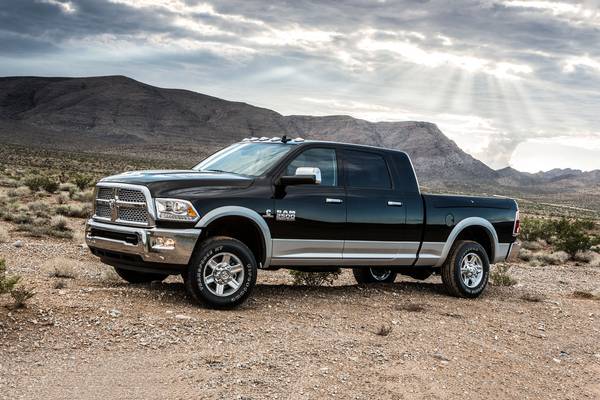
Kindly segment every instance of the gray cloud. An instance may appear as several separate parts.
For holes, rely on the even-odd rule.
[[[587,137],[600,131],[600,117],[596,110],[600,100],[600,22],[597,2],[568,3],[555,10],[556,3],[501,0],[463,0],[450,3],[442,0],[420,1],[321,1],[267,2],[242,0],[202,2],[187,0],[4,0],[0,5],[0,75],[83,75],[122,73],[153,84],[187,88],[230,99],[246,101],[287,113],[347,112],[360,117],[382,120],[424,119],[436,122],[463,148],[495,167],[505,166],[521,143],[564,136]]]

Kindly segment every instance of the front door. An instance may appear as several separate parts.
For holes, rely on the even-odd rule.
[[[334,265],[342,259],[346,213],[345,191],[340,182],[337,150],[333,147],[309,147],[288,163],[282,175],[294,175],[297,168],[304,167],[320,168],[322,183],[288,186],[277,197],[274,202],[273,217],[269,219],[269,223],[273,242],[272,265],[298,266],[305,265]]]
[[[406,227],[406,212],[405,195],[394,184],[386,155],[376,151],[351,150],[347,149],[343,153],[344,172],[347,194],[347,212],[346,237],[343,254],[344,264],[351,265],[364,265],[368,266],[377,265],[387,266],[396,265],[411,265],[415,260],[419,245],[419,241],[410,240],[408,231]]]

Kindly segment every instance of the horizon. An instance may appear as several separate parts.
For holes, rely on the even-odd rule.
[[[348,115],[373,122],[422,121],[434,123],[463,150],[495,170],[509,166],[527,173],[569,168],[587,171],[600,169],[600,115],[596,112],[600,99],[600,13],[594,2],[490,0],[463,0],[448,7],[440,0],[427,2],[358,0],[348,3],[313,3],[301,1],[283,5],[249,1],[201,2],[177,0],[9,0],[0,5],[0,37],[5,45],[0,50],[0,75],[62,76],[123,75],[154,86],[183,89],[273,110],[283,115]]]

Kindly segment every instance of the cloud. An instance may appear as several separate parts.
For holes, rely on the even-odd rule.
[[[600,116],[596,110],[600,100],[600,13],[591,2],[496,0],[458,0],[450,6],[446,0],[367,1],[353,0],[346,2],[299,0],[293,2],[160,0],[5,0],[0,3],[0,75],[96,75],[121,73],[155,85],[192,89],[215,96],[257,104],[287,114],[312,114],[341,113],[372,120],[428,120],[437,124],[463,148],[496,168],[504,166],[513,160],[512,153],[529,140],[542,137],[550,141],[567,134],[576,143],[599,139],[589,133],[600,132]]]

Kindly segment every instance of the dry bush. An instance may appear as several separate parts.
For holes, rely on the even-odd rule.
[[[522,301],[523,300],[529,302],[541,302],[545,300],[545,298],[544,296],[540,294],[530,293],[526,293],[521,296]]]
[[[56,207],[55,211],[57,214],[71,217],[76,218],[86,218],[90,216],[92,212],[92,206],[89,204],[85,204],[81,205],[61,205]]]
[[[71,195],[71,199],[77,201],[91,203],[94,199],[94,191],[92,190],[88,190],[84,191],[76,192]]]
[[[7,229],[1,226],[0,227],[0,243],[5,243],[9,242],[10,238],[10,235]]]
[[[491,282],[494,286],[514,286],[517,282],[509,273],[510,269],[510,265],[506,264],[496,264],[493,269],[490,276]]]
[[[591,253],[593,254],[589,262],[588,261],[589,266],[597,268],[598,267],[600,267],[600,254],[596,253]]]
[[[15,188],[19,186],[19,181],[15,179],[7,177],[0,177],[0,186],[3,187]]]
[[[534,259],[534,253],[531,251],[525,248],[521,248],[519,252],[519,259],[523,260],[524,261],[530,261]]]
[[[389,335],[393,330],[393,326],[384,324],[385,325],[380,326],[380,328],[375,332],[377,336],[382,336],[384,337]]]
[[[62,231],[68,231],[72,230],[68,227],[68,221],[65,217],[61,216],[53,216],[51,220],[51,227],[57,230]]]
[[[30,212],[37,217],[48,218],[50,218],[49,217],[51,213],[50,207],[47,203],[40,201],[33,201],[35,202],[28,203],[27,207]]]
[[[581,299],[585,299],[592,300],[600,298],[594,294],[590,292],[584,291],[574,291],[572,295],[573,297]]]
[[[293,278],[293,283],[297,285],[316,286],[331,285],[338,279],[342,271],[338,269],[337,271],[333,272],[309,272],[293,270],[289,271]]]
[[[78,188],[77,187],[75,184],[68,182],[66,183],[61,183],[59,186],[59,191],[63,192],[67,192],[71,193],[72,192],[76,192]]]
[[[548,246],[547,242],[541,239],[538,239],[534,241],[526,241],[522,242],[522,248],[525,249],[535,251],[541,250],[547,247]]]
[[[14,198],[20,198],[25,197],[31,195],[32,191],[26,186],[19,186],[19,187],[12,189],[7,192],[8,196]]]
[[[10,293],[13,299],[13,307],[17,309],[25,308],[27,304],[26,304],[28,300],[35,296],[35,292],[31,289],[24,286],[20,286],[13,289]]]
[[[70,198],[66,193],[60,193],[58,197],[57,198],[57,203],[61,205],[64,205],[69,203],[71,199]]]
[[[47,272],[49,276],[54,278],[73,279],[77,278],[78,274],[79,263],[75,260],[64,257],[57,257],[47,261],[41,266],[42,270]]]
[[[560,265],[566,263],[570,258],[569,254],[563,251],[558,251],[550,253],[544,252],[543,251],[536,254],[536,258],[540,261],[546,264],[553,265]]]

